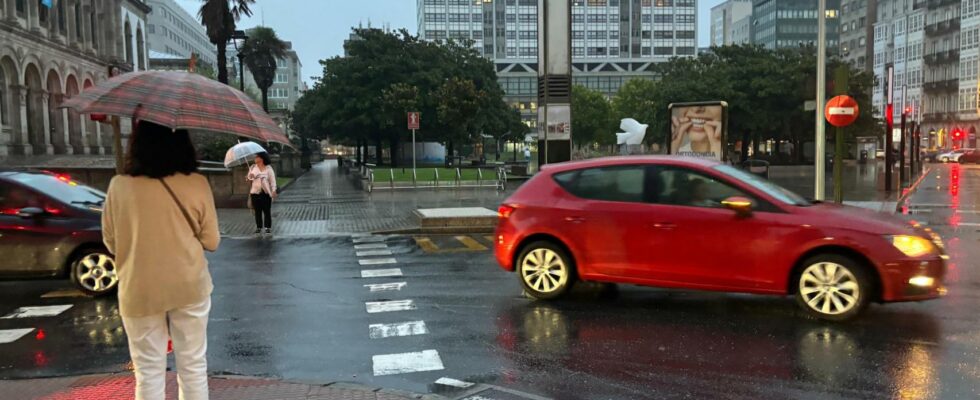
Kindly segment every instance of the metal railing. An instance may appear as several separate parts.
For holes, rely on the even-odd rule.
[[[428,168],[420,168],[412,171],[411,180],[396,180],[395,171],[401,168],[377,168],[372,164],[366,164],[361,167],[362,176],[364,181],[362,186],[368,193],[377,190],[419,189],[462,188],[494,188],[498,190],[506,189],[507,172],[505,167],[501,165],[490,167],[466,168],[452,168],[453,175],[451,180],[443,180],[440,176],[440,168],[432,168],[432,180],[420,180],[417,172],[428,170]],[[476,170],[476,179],[464,179],[463,171]],[[496,177],[485,177],[484,171],[495,171]]]

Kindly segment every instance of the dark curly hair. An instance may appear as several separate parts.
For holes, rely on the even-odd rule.
[[[198,168],[197,155],[189,134],[188,130],[176,130],[154,123],[146,121],[140,121],[129,141],[129,149],[126,160],[125,173],[131,176],[144,176],[152,178],[160,178],[180,173],[187,175],[196,172]]]
[[[258,153],[255,155],[259,158],[261,158],[266,166],[270,166],[271,164],[271,159],[268,153],[266,152],[261,152],[263,153]]]

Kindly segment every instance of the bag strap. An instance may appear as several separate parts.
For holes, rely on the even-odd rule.
[[[171,188],[163,178],[158,178],[170,195],[177,205],[184,217],[189,227],[196,238],[200,239],[200,234],[195,231],[194,227],[193,220],[190,215],[179,200]]]

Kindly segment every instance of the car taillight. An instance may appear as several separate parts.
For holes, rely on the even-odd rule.
[[[516,208],[512,206],[508,205],[501,205],[498,209],[498,214],[499,218],[504,219],[509,218]]]

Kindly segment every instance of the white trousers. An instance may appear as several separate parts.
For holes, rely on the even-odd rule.
[[[209,297],[204,302],[172,310],[165,313],[143,317],[122,317],[128,340],[131,357],[134,364],[136,381],[136,400],[163,400],[165,396],[165,379],[166,375],[168,338],[172,340],[177,369],[180,400],[208,400],[207,362],[206,358],[207,342],[207,325],[211,302]]]

